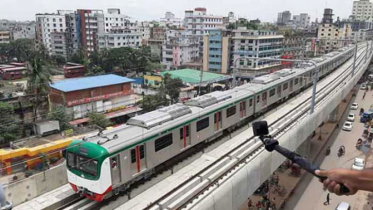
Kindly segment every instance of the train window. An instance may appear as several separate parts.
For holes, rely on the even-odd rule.
[[[214,116],[214,123],[218,122],[217,121],[216,115],[217,116],[218,115],[219,122],[221,122],[222,121],[221,112],[217,112]]]
[[[144,145],[142,145],[139,147],[140,155],[140,159],[144,159],[145,155]]]
[[[180,139],[183,140],[184,139],[183,134],[184,136],[183,132],[184,126],[180,128]],[[186,130],[186,137],[189,137],[189,125],[184,127],[187,129]]]
[[[227,116],[226,114],[227,118],[228,118],[236,114],[236,106],[234,106],[227,109]]]
[[[198,132],[205,129],[209,127],[209,117],[205,118],[197,122],[197,132]]]
[[[257,96],[257,98],[256,102],[259,103],[260,101],[260,96]]]
[[[72,153],[68,152],[67,159],[68,167],[73,168],[75,167],[75,155]]]
[[[249,102],[249,107],[252,107],[253,105],[253,99],[250,99]]]
[[[262,101],[265,101],[267,98],[267,92],[266,92],[262,94]]]
[[[275,89],[274,89],[270,90],[269,98],[270,97],[271,97],[275,95]]]
[[[172,133],[171,133],[169,134],[168,134],[162,137],[157,139],[154,143],[155,143],[155,152],[159,151],[171,145],[172,145],[173,142],[172,137]]]
[[[133,149],[131,151],[131,163],[135,163],[136,161],[136,151],[137,150]]]
[[[117,157],[112,157],[111,160],[111,168],[115,170],[117,169]]]
[[[297,85],[298,83],[298,79],[297,77],[294,81],[294,85]]]
[[[288,87],[288,83],[285,83],[283,86],[283,90],[286,90]]]
[[[91,159],[80,156],[77,156],[77,167],[80,171],[84,172],[93,176],[97,176],[98,161],[96,160]]]
[[[278,86],[277,91],[278,94],[282,93],[281,92],[281,86]]]

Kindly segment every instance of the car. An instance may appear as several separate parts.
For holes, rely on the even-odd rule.
[[[353,103],[351,106],[351,110],[357,110],[358,108],[358,103]]]
[[[349,131],[351,131],[353,127],[353,123],[351,122],[345,122],[345,124],[343,126],[342,130]]]
[[[366,90],[367,88],[366,84],[362,84],[360,88],[362,90]]]
[[[359,170],[359,171],[364,169],[365,164],[365,160],[362,158],[355,158],[354,162],[351,168],[354,170]]]
[[[350,210],[350,206],[349,203],[345,202],[340,202],[342,203],[339,203],[335,210]]]
[[[347,121],[353,122],[355,119],[355,114],[351,113],[350,113],[347,118]]]

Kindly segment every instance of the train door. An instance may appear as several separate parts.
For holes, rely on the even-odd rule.
[[[119,159],[120,161],[119,154],[118,155],[111,157],[110,160],[111,171],[112,185],[115,185],[120,183],[121,181],[120,166]]]
[[[142,170],[146,169],[145,149],[145,145],[139,145],[131,149],[131,167],[130,167],[132,175],[134,175],[141,172]]]
[[[293,91],[293,80],[291,80],[290,83],[290,93],[294,92]]]
[[[300,78],[300,87],[304,86],[303,85],[304,76],[302,75]]]
[[[190,125],[186,125],[180,128],[180,148],[184,149],[191,145],[190,134]]]
[[[222,128],[222,112],[220,111],[218,112],[216,112],[214,116],[214,122],[215,132],[221,130]]]
[[[242,101],[244,102],[240,102],[240,118],[242,118],[246,117],[246,101]]]
[[[278,98],[281,98],[282,86],[283,85],[279,85],[277,88],[277,92]]]
[[[263,104],[262,102],[263,105],[261,106],[265,107],[267,104],[267,92],[265,92],[262,94],[262,98]]]

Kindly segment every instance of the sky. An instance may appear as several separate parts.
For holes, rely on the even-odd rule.
[[[307,13],[311,15],[312,22],[317,18],[321,20],[324,8],[332,8],[335,15],[335,21],[338,16],[342,19],[351,15],[353,0],[0,0],[0,19],[6,19],[23,21],[26,20],[35,20],[35,13],[54,13],[58,10],[95,9],[101,9],[105,11],[109,8],[117,8],[121,9],[121,13],[129,16],[134,20],[144,21],[147,20],[158,20],[168,11],[173,12],[178,18],[184,18],[184,11],[193,9],[197,7],[203,7],[207,8],[207,13],[216,15],[227,16],[230,11],[233,11],[237,17],[242,17],[250,19],[254,19],[258,18],[264,22],[276,22],[278,12],[289,10],[292,14]]]

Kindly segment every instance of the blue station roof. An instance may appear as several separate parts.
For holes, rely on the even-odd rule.
[[[68,92],[81,90],[94,88],[113,85],[121,84],[125,83],[134,82],[134,80],[116,75],[112,74],[107,74],[109,75],[104,75],[80,78],[70,79],[58,81],[52,84],[50,84],[51,88],[62,91],[63,92]]]

